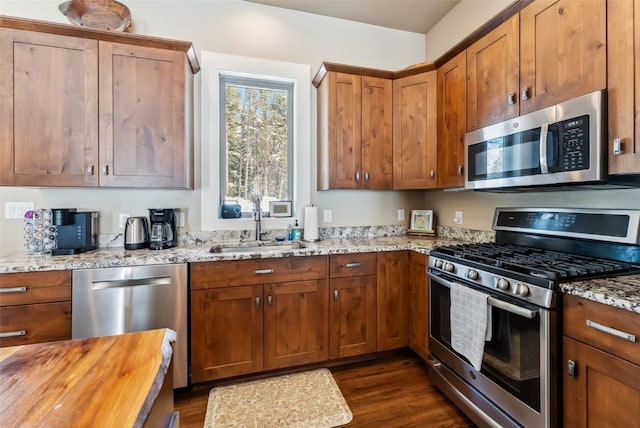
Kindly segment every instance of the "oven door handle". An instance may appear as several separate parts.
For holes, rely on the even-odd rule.
[[[509,303],[493,297],[488,295],[487,302],[488,304],[495,307],[525,318],[529,319],[533,319],[538,315],[538,311],[534,311]],[[449,281],[427,271],[427,275],[433,280],[439,283],[448,288],[451,288],[451,286],[454,282]],[[460,285],[464,286],[466,285],[455,282]]]

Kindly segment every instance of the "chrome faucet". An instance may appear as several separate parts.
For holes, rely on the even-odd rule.
[[[260,241],[262,233],[261,228],[261,221],[262,217],[261,206],[261,198],[259,194],[256,198],[255,203],[253,215],[254,215],[254,219],[256,223],[255,228],[256,238],[255,236],[256,241]]]

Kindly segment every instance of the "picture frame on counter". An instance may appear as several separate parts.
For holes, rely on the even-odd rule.
[[[412,210],[410,223],[409,232],[420,233],[434,233],[434,218],[432,210]]]

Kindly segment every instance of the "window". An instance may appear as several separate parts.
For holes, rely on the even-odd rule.
[[[257,196],[261,197],[261,211],[268,211],[270,201],[292,200],[293,142],[293,113],[294,109],[293,94],[293,82],[279,81],[220,73],[220,79],[220,151],[221,166],[220,189],[221,201],[232,200],[239,202],[244,217],[250,217]]]
[[[227,198],[226,184],[220,183],[225,179],[227,173],[223,172],[226,167],[226,137],[222,137],[226,127],[221,110],[226,107],[222,104],[224,90],[221,77],[250,79],[251,83],[250,87],[260,87],[255,81],[275,83],[285,86],[267,88],[271,90],[288,88],[291,111],[287,120],[289,138],[287,194],[292,202],[292,217],[264,217],[262,225],[264,229],[287,229],[304,210],[304,206],[310,203],[312,185],[311,178],[315,171],[315,162],[312,162],[311,121],[311,69],[309,65],[202,51],[202,65],[201,82],[195,81],[201,88],[201,102],[195,104],[201,106],[201,117],[200,126],[195,128],[195,139],[196,143],[194,156],[201,159],[200,174],[196,173],[196,186],[199,188],[201,231],[225,230],[234,231],[251,231],[256,225],[251,217],[230,220],[221,218],[221,202]],[[268,205],[266,201],[262,209],[267,210]]]

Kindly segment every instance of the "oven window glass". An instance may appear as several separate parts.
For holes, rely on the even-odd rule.
[[[540,412],[540,324],[539,317],[530,320],[492,306],[492,339],[485,344],[481,373],[505,390],[535,410]],[[451,344],[450,299],[450,289],[439,284],[435,281],[430,281],[431,285],[430,306],[430,332],[431,336],[468,363],[468,360],[453,350]]]

